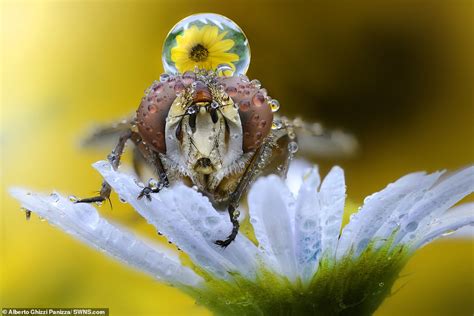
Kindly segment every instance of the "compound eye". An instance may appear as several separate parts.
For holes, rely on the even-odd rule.
[[[267,95],[265,89],[261,89],[259,83],[255,82],[250,82],[244,77],[235,76],[233,77],[224,77],[220,78],[220,82],[225,86],[225,91],[233,100],[238,109],[242,126],[243,136],[243,141],[242,148],[244,152],[249,152],[258,149],[262,144],[264,140],[270,133],[273,120],[273,115],[272,108],[267,100]]]
[[[174,86],[179,83],[176,78],[170,76],[170,79],[166,82],[155,83],[152,85],[143,99],[136,113],[138,131],[144,142],[150,145],[155,150],[161,153],[166,153],[165,129],[167,117],[171,106],[176,97]]]

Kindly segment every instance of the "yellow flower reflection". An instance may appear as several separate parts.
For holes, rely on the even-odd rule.
[[[218,28],[214,26],[207,25],[201,28],[194,25],[185,30],[183,34],[176,37],[176,41],[177,45],[171,49],[171,59],[175,64],[177,69],[182,73],[189,70],[194,70],[195,66],[201,69],[211,70],[216,69],[219,64],[228,64],[235,72],[235,66],[233,63],[239,60],[239,55],[227,52],[234,46],[235,42],[231,39],[223,39],[227,32],[223,32],[219,33]]]

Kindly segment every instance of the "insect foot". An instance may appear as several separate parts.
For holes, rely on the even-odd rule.
[[[231,244],[235,239],[238,233],[240,226],[238,219],[240,212],[233,207],[234,206],[229,206],[229,209],[228,209],[231,221],[233,225],[233,228],[231,234],[224,240],[219,240],[215,241],[215,244],[220,246],[223,248],[225,248]]]
[[[151,178],[148,182],[148,183],[142,190],[138,196],[137,199],[141,200],[144,196],[148,201],[151,201],[151,194],[160,192],[165,186],[168,186],[168,183],[166,182],[157,181],[157,180]]]

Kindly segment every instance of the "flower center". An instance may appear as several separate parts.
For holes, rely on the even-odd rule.
[[[196,62],[200,62],[206,60],[209,54],[209,51],[203,45],[199,44],[198,44],[193,47],[192,47],[189,55],[190,59]]]

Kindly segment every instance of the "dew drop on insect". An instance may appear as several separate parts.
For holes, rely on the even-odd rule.
[[[261,88],[261,84],[259,80],[255,79],[252,79],[250,83],[254,88],[259,89]]]
[[[280,121],[273,121],[271,129],[272,128],[273,130],[277,130],[282,128],[282,122]]]
[[[127,204],[126,203],[128,202],[122,197],[119,198],[119,199],[121,203]]]
[[[162,60],[165,71],[170,74],[181,73],[188,71],[202,70],[217,72],[217,74],[226,76],[238,74],[245,74],[250,64],[250,49],[248,41],[244,33],[236,23],[224,16],[210,13],[190,15],[179,22],[171,29],[164,42],[162,53]],[[227,49],[220,54],[212,54],[210,50],[209,43],[225,42]],[[218,69],[223,63],[227,68]]]
[[[78,200],[78,198],[76,196],[72,195],[71,195],[68,197],[69,201],[73,202],[77,202]]]
[[[289,142],[288,145],[288,151],[293,154],[297,152],[298,150],[298,143],[294,142]]]
[[[244,100],[239,103],[239,110],[243,112],[245,112],[249,110],[250,108],[250,102],[246,100]]]
[[[217,66],[217,70],[216,70],[218,75],[221,76],[232,76],[234,73],[234,71],[230,64],[221,64]]]
[[[169,74],[163,73],[165,74],[161,74],[160,77],[160,82],[166,82],[168,81],[170,77]]]
[[[270,105],[272,112],[277,112],[279,110],[280,106],[279,102],[275,99],[273,99],[269,101],[269,105]]]

